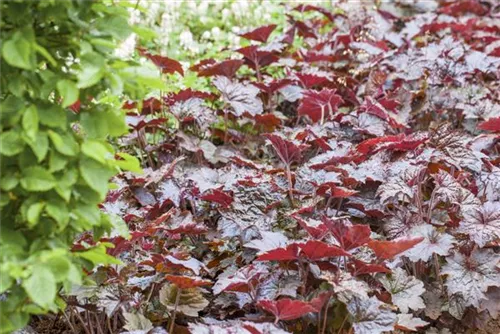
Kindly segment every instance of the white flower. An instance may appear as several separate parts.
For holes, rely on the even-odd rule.
[[[211,32],[214,37],[215,38],[219,37],[221,33],[221,29],[218,27],[213,27],[211,31]]]
[[[204,31],[201,37],[203,39],[210,39],[211,35],[211,32],[207,30],[208,31]]]

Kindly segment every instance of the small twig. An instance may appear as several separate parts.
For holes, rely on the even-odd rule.
[[[76,333],[76,329],[73,323],[68,316],[64,310],[63,309],[62,313],[64,316],[67,322],[73,333]]]
[[[170,326],[169,329],[169,334],[173,334],[173,331],[175,323],[176,316],[176,312],[180,298],[182,291],[182,289],[178,287],[177,288],[177,292],[174,307],[173,313]]]
[[[87,320],[88,326],[90,330],[91,334],[95,334],[94,332],[94,328],[92,320],[90,316],[90,314],[88,310],[85,310],[85,315]]]
[[[293,184],[292,179],[291,172],[289,164],[287,164],[286,167],[286,171],[288,183],[288,190],[292,207],[292,208],[294,207],[293,188]]]
[[[106,316],[106,321],[109,333],[112,334],[113,334],[113,329],[111,323],[111,318],[108,316]]]
[[[330,297],[326,303],[324,315],[323,324],[321,330],[321,334],[324,334],[326,332],[326,328],[328,315],[329,304],[331,297]]]
[[[94,313],[94,317],[96,321],[96,327],[99,334],[104,334],[104,333],[101,327],[101,322],[97,314],[98,313]]]
[[[88,330],[87,325],[77,310],[74,310],[74,313],[78,319],[81,323],[86,334],[90,334],[92,333]],[[69,309],[73,311],[73,308],[71,308]]]
[[[443,282],[440,273],[440,267],[438,255],[435,253],[434,252],[433,256],[435,273],[436,277],[438,280],[442,290],[443,290]]]
[[[339,330],[337,334],[340,334],[347,319],[348,315],[348,314],[347,312],[339,328]]]

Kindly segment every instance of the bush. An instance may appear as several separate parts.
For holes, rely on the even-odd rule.
[[[16,1],[2,2],[1,35],[2,42],[1,142],[1,188],[0,290],[2,294],[0,328],[1,333],[10,332],[23,326],[28,322],[30,314],[38,314],[64,308],[64,302],[58,295],[60,288],[68,290],[72,284],[81,284],[83,269],[89,270],[97,264],[119,262],[106,254],[106,242],[70,250],[75,236],[84,231],[93,230],[96,238],[124,223],[101,213],[98,206],[108,192],[108,179],[120,169],[138,170],[138,162],[128,155],[118,154],[120,160],[115,160],[115,152],[108,142],[109,138],[118,136],[128,131],[118,98],[122,93],[134,98],[144,96],[146,82],[158,83],[158,79],[150,79],[146,68],[138,66],[135,62],[117,59],[114,54],[117,45],[135,30],[128,23],[126,4],[88,1],[45,1]],[[143,29],[137,33],[149,33]]]

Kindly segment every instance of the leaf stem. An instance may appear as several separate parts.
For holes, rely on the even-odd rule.
[[[182,289],[178,287],[177,286],[177,291],[176,296],[173,313],[171,321],[169,328],[169,334],[173,334],[173,331],[175,323],[176,315],[176,311],[179,303],[181,292],[182,294]]]
[[[293,185],[291,173],[290,166],[289,164],[286,164],[286,171],[288,183],[288,190],[292,208],[296,205],[294,205],[293,190]]]

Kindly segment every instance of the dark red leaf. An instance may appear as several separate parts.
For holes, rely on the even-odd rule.
[[[457,0],[459,1],[454,1],[450,3],[450,4],[439,9],[439,12],[445,14],[453,16],[460,16],[466,13],[471,13],[479,16],[486,15],[489,11],[487,7],[477,0]]]
[[[316,239],[320,240],[330,232],[326,225],[322,223],[315,225],[308,224],[308,222],[300,217],[299,218],[298,214],[294,214],[290,216],[293,217],[299,224],[303,228],[307,231],[309,235],[315,239]]]
[[[333,22],[334,20],[334,16],[331,12],[326,9],[322,7],[311,5],[306,5],[302,4],[297,6],[293,9],[293,10],[301,12],[316,11],[326,16],[329,20]]]
[[[313,261],[319,260],[325,258],[340,256],[349,256],[351,255],[340,248],[336,246],[330,245],[324,242],[315,240],[310,240],[305,243],[293,243],[284,248],[277,248],[269,251],[258,257],[256,261],[285,261],[296,260],[300,258],[304,258]]]
[[[273,134],[263,134],[271,143],[277,154],[283,162],[287,165],[300,161],[302,158],[302,152],[309,146],[302,144],[296,144],[293,142],[283,138],[281,136]]]
[[[327,77],[315,75],[313,74],[295,73],[295,75],[298,79],[302,87],[309,89],[315,86],[323,84],[328,81]]]
[[[340,248],[336,246],[330,245],[324,242],[315,240],[310,240],[305,243],[301,243],[297,245],[299,249],[299,256],[304,256],[308,259],[313,261],[318,260],[325,258],[340,256],[349,256],[351,255]]]
[[[366,263],[362,261],[353,258],[351,260],[354,266],[352,269],[352,275],[355,276],[366,274],[377,273],[391,273],[391,270],[386,267],[385,266],[380,264]]]
[[[270,95],[274,93],[280,89],[289,85],[293,82],[292,81],[288,79],[277,79],[279,80],[274,80],[270,83],[252,82],[252,84],[259,88],[261,91],[266,93]]]
[[[184,276],[171,275],[167,275],[166,274],[165,279],[171,283],[175,284],[178,288],[183,289],[193,288],[198,287],[211,285],[213,284],[212,282],[208,280],[204,280],[196,277]]]
[[[245,62],[248,66],[255,70],[257,68],[261,68],[266,66],[279,60],[279,58],[271,52],[265,51],[260,51],[257,45],[255,45],[244,47],[237,50],[236,51],[244,56]]]
[[[192,98],[199,98],[205,100],[209,100],[213,101],[218,97],[215,94],[206,92],[192,90],[191,88],[187,88],[189,89],[182,90],[177,93],[173,93],[168,95],[165,99],[168,105],[172,105],[176,103],[177,102],[181,102],[186,101]]]
[[[269,131],[267,132],[273,131],[278,127],[281,125],[282,120],[275,115],[273,114],[266,114],[262,115],[256,115],[255,118],[256,124],[258,129],[260,127],[262,131]]]
[[[229,59],[231,60],[226,60],[219,63],[208,62],[205,64],[199,64],[199,67],[195,67],[197,72],[198,72],[198,76],[203,77],[210,77],[220,75],[225,76],[229,78],[232,78],[238,70],[243,64],[245,60],[237,59]]]
[[[368,242],[368,246],[372,249],[377,257],[381,259],[386,260],[391,259],[397,255],[411,248],[415,245],[421,242],[425,238],[421,237],[416,238],[401,238],[390,241],[383,241],[373,240]]]
[[[139,49],[140,54],[151,60],[156,66],[160,68],[162,73],[167,74],[172,74],[176,72],[182,75],[185,75],[181,64],[177,61],[168,57],[159,55],[154,55],[148,52],[143,49]]]
[[[500,132],[500,117],[493,117],[479,124],[478,128],[482,130],[493,132]]]
[[[327,291],[320,293],[318,296],[310,300],[310,304],[316,309],[316,312],[320,312],[325,304],[329,301],[333,293],[330,291]]]
[[[328,228],[344,250],[351,250],[366,244],[370,241],[371,230],[369,226],[365,225],[348,225],[344,223],[342,219],[330,219],[324,216],[323,222]]]
[[[338,186],[335,183],[331,182],[327,182],[322,184],[317,188],[316,193],[317,195],[322,196],[327,195],[334,198],[345,198],[350,197],[357,194],[358,193],[357,191],[342,187]]]
[[[277,26],[274,24],[270,24],[272,25],[263,26],[246,33],[238,35],[246,39],[251,40],[257,41],[265,43],[268,39],[270,35],[274,30]]]
[[[401,134],[392,136],[379,137],[366,140],[359,144],[356,148],[357,151],[362,154],[372,154],[382,150],[408,151],[412,150],[416,148],[420,145],[428,140],[428,135],[420,133],[408,135]]]
[[[291,320],[299,318],[308,313],[313,312],[318,312],[314,306],[307,302],[292,299],[288,298],[284,298],[277,301],[269,300],[260,300],[257,304],[257,306],[268,312],[274,314],[276,321],[285,320],[283,321]]]
[[[284,248],[278,248],[268,251],[262,255],[261,254],[255,261],[289,261],[298,259],[298,248],[297,244],[292,244]]]
[[[230,206],[233,201],[233,200],[232,196],[228,195],[228,194],[217,189],[213,189],[209,193],[199,197],[203,200],[207,201],[214,202],[221,205],[222,207],[227,208]]]
[[[341,97],[334,93],[337,91],[325,88],[324,88],[320,91],[310,90],[305,91],[300,105],[298,109],[299,115],[307,115],[314,122],[320,121],[321,123],[326,120],[333,116],[333,114],[337,111],[338,105],[342,103],[343,101]]]

